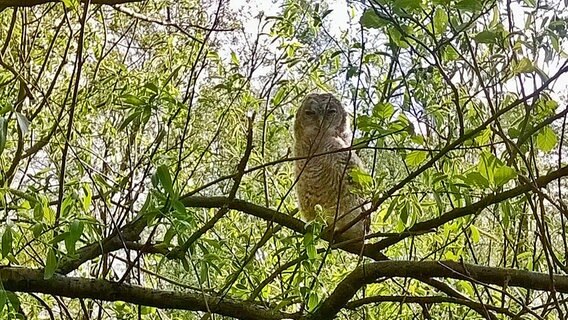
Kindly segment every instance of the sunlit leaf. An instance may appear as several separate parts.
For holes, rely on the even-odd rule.
[[[308,302],[308,308],[309,310],[313,310],[317,307],[319,303],[319,299],[316,292],[310,292]]]
[[[145,102],[143,100],[136,96],[131,94],[126,94],[121,97],[121,98],[124,103],[129,104],[135,106],[140,106],[145,104]]]
[[[544,152],[550,152],[556,145],[558,141],[558,139],[556,133],[549,127],[551,126],[547,126],[542,129],[541,129],[537,135],[536,140],[536,144],[537,148]]]
[[[390,103],[386,102],[388,103],[380,103],[376,105],[373,109],[373,115],[374,115],[382,119],[388,120],[391,118],[394,113],[394,106]]]
[[[448,17],[446,11],[439,7],[435,9],[434,16],[434,21],[433,19],[434,25],[434,29],[436,33],[437,34],[441,34],[445,32],[447,28],[448,24]]]
[[[355,183],[356,183],[362,186],[367,186],[371,185],[373,180],[371,176],[364,170],[358,167],[355,168],[349,171],[349,173],[348,173]]]
[[[535,68],[531,60],[525,57],[524,57],[518,61],[514,66],[513,69],[513,73],[515,74],[528,73],[534,72]]]
[[[502,186],[506,184],[509,181],[515,178],[517,175],[516,171],[512,168],[507,166],[503,166],[498,168],[497,168],[494,173],[494,182],[496,186]]]
[[[412,151],[406,156],[405,161],[406,159],[406,164],[412,167],[416,167],[423,163],[427,158],[428,154],[428,152],[427,151],[415,150],[416,151]]]

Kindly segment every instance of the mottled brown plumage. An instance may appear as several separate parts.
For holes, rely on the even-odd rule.
[[[335,230],[339,230],[366,209],[361,205],[365,202],[361,197],[350,192],[356,187],[348,174],[355,167],[363,168],[362,162],[354,152],[350,151],[332,152],[351,146],[352,132],[349,127],[347,113],[339,101],[332,95],[328,93],[322,94],[308,94],[296,114],[294,127],[295,141],[295,156],[307,158],[295,161],[295,168],[297,179],[296,189],[302,214],[306,220],[311,221],[316,217],[315,205],[320,205],[323,210],[324,217],[329,226],[335,225]],[[341,235],[347,238],[363,238],[365,231],[365,221],[359,221]]]

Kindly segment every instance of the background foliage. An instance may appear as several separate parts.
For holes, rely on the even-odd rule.
[[[452,319],[565,319],[568,287],[566,220],[566,113],[566,1],[390,0],[354,1],[316,1],[288,0],[275,2],[208,1],[64,0],[60,2],[0,0],[0,166],[1,224],[0,311],[2,318],[37,319],[219,319],[223,318],[264,319]],[[291,147],[293,115],[304,95],[316,91],[333,92],[351,112],[356,135],[353,147],[365,161],[369,172],[350,172],[373,207],[372,232],[363,248],[356,244],[334,244],[317,222],[306,227],[297,217]]]

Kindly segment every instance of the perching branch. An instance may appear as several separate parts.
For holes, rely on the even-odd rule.
[[[374,244],[365,246],[363,255],[378,260],[386,260],[385,256],[379,251],[398,242],[417,232],[424,231],[436,228],[452,220],[475,213],[493,204],[515,197],[533,189],[530,185],[522,185],[507,191],[487,196],[468,206],[454,209],[436,218],[417,223],[412,227],[398,235],[386,238]],[[226,206],[231,209],[252,215],[267,221],[273,221],[278,224],[300,233],[305,233],[304,222],[289,215],[269,208],[264,207],[239,199],[231,200],[226,197],[207,197],[192,196],[179,199],[186,207],[207,208],[219,208]],[[94,258],[105,252],[115,251],[124,247],[116,240],[117,234],[100,243],[95,243],[78,250],[80,259],[65,261],[58,270],[63,273],[68,273],[84,262]],[[547,175],[536,179],[535,183],[536,187],[541,188],[553,181],[568,175],[568,167],[564,167]],[[360,253],[360,245],[354,244],[341,248],[356,254]]]
[[[209,312],[241,319],[275,320],[280,319],[298,319],[297,315],[275,312],[248,302],[222,298],[200,292],[192,293],[152,289],[130,284],[124,284],[98,279],[92,279],[55,275],[49,280],[44,279],[44,271],[36,269],[0,266],[0,279],[5,290],[15,292],[42,293],[71,298],[87,298],[106,301],[123,301],[138,305],[151,306],[163,309],[176,309]]]
[[[435,277],[477,281],[486,284],[517,287],[528,289],[546,291],[554,291],[560,293],[568,293],[568,276],[560,275],[553,275],[522,270],[506,268],[490,267],[452,261],[380,261],[359,266],[340,283],[329,297],[324,301],[319,309],[311,315],[308,319],[331,319],[341,310],[363,285],[373,283],[378,277],[405,277],[417,279]]]

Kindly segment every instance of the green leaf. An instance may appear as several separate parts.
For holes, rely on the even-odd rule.
[[[159,92],[159,88],[153,83],[149,82],[145,84],[144,84],[143,88],[144,87],[155,93],[158,93]]]
[[[478,146],[484,145],[488,143],[490,140],[492,134],[492,130],[490,128],[486,128],[477,135],[474,139]]]
[[[44,221],[43,220],[44,214],[43,205],[39,202],[37,202],[34,206],[34,220],[38,222]]]
[[[516,171],[512,168],[507,166],[503,166],[498,168],[497,168],[494,173],[494,181],[495,185],[499,187],[504,185],[509,181],[515,178],[517,175]]]
[[[21,303],[19,297],[15,293],[11,292],[6,292],[6,296],[11,305],[15,310],[19,310],[20,308]],[[23,319],[18,316],[16,319]]]
[[[443,57],[444,61],[453,61],[458,59],[459,57],[459,55],[457,51],[451,45],[447,45],[442,48],[444,48],[443,53]]]
[[[273,106],[277,106],[281,104],[285,97],[287,92],[288,92],[288,88],[284,86],[277,91],[272,100],[272,104]]]
[[[362,115],[357,117],[357,128],[362,131],[367,132],[369,132],[378,127],[378,125],[374,123],[373,119],[369,116],[365,115]]]
[[[125,129],[128,125],[130,123],[136,119],[139,118],[142,113],[142,111],[141,110],[137,110],[133,112],[127,117],[123,120],[118,129],[118,131],[121,131]]]
[[[135,106],[140,106],[145,104],[145,102],[136,96],[135,96],[131,94],[126,94],[122,96],[121,99],[124,103],[129,104]]]
[[[417,150],[410,152],[406,157],[406,164],[412,167],[416,167],[423,163],[426,159],[428,154],[426,151],[418,150]]]
[[[478,165],[478,172],[483,176],[489,181],[494,181],[494,177],[493,175],[496,167],[503,165],[500,160],[499,160],[492,154],[488,152],[482,152]]]
[[[521,132],[516,128],[512,127],[507,130],[507,134],[512,138],[518,138],[521,134]]]
[[[7,139],[7,121],[4,117],[0,117],[0,156],[3,153]]]
[[[2,288],[0,288],[0,311],[1,313],[6,305],[7,299],[6,291]]]
[[[168,194],[173,196],[174,194],[172,178],[171,178],[168,167],[164,165],[161,165],[161,166],[157,168],[157,172],[156,173],[159,181],[162,186],[166,192]]]
[[[459,281],[459,285],[460,289],[461,289],[469,295],[467,296],[475,296],[475,293],[476,291],[471,283],[466,281]]]
[[[394,209],[398,204],[398,197],[396,197],[390,201],[392,202],[390,203],[388,208],[383,218],[383,222],[387,220],[394,210]]]
[[[380,103],[376,105],[373,109],[373,115],[385,120],[389,120],[392,116],[394,113],[394,106],[390,103],[386,102],[388,103]]]
[[[79,240],[83,232],[84,227],[84,223],[82,221],[78,220],[74,220],[70,225],[69,230],[69,236],[72,240],[76,241]]]
[[[441,34],[445,32],[447,28],[448,22],[448,17],[446,11],[439,7],[435,10],[433,23],[434,25],[434,30],[436,34]]]
[[[398,47],[403,48],[405,49],[409,47],[409,46],[407,42],[403,40],[403,36],[400,32],[400,31],[393,27],[394,28],[389,28],[388,32],[390,41],[392,45],[396,45]]]
[[[62,216],[68,216],[66,215],[70,212],[74,205],[74,198],[71,196],[67,196],[63,201],[62,205],[61,206],[61,210]]]
[[[488,188],[489,186],[489,182],[487,178],[483,176],[480,172],[471,172],[467,174],[466,175],[463,180],[468,184],[483,188]]]
[[[235,52],[233,51],[231,51],[231,61],[234,65],[239,66],[239,61],[237,56]]]
[[[83,188],[85,195],[82,200],[82,203],[84,211],[87,212],[90,208],[90,207],[92,200],[92,192],[90,186],[87,184],[83,184],[82,188]]]
[[[13,236],[11,227],[7,226],[6,226],[5,230],[2,236],[2,246],[1,251],[4,258],[8,256],[12,251]]]
[[[310,311],[315,309],[318,305],[319,304],[319,300],[318,296],[316,292],[311,291],[309,295],[308,304],[308,308]]]
[[[361,186],[369,186],[372,184],[373,180],[371,176],[364,170],[362,168],[356,167],[349,171],[349,175],[353,180],[353,181]]]
[[[549,127],[551,126],[547,126],[542,129],[541,129],[536,138],[536,144],[537,148],[544,152],[549,152],[554,148],[557,143],[558,139],[557,136],[554,131]]]
[[[73,9],[78,7],[79,5],[79,0],[61,0],[66,8],[68,8]]]
[[[39,238],[43,232],[44,227],[43,223],[37,223],[33,225],[31,229],[32,229],[32,232],[35,238]]]
[[[536,3],[535,0],[523,0],[524,3],[529,7],[534,8]]]
[[[478,43],[496,43],[498,42],[500,33],[488,30],[486,30],[481,32],[474,36],[474,40]]]
[[[399,217],[400,221],[402,221],[406,226],[408,223],[410,214],[409,211],[411,206],[408,203],[408,201],[404,201],[404,205],[400,208]]]
[[[398,9],[413,10],[420,9],[422,4],[422,0],[397,0],[393,2],[393,8]]]
[[[50,279],[54,275],[57,268],[57,266],[58,262],[54,251],[51,247],[48,251],[47,257],[44,270],[44,279]]]
[[[535,71],[535,68],[532,62],[529,58],[524,57],[515,64],[513,68],[513,74],[531,73],[531,72]]]
[[[363,28],[380,28],[385,26],[389,24],[389,21],[378,16],[375,11],[371,8],[372,9],[366,9],[363,13],[360,19],[360,22]]]
[[[463,11],[472,12],[477,12],[482,10],[483,8],[483,1],[481,0],[463,0],[455,4],[455,8]]]
[[[184,217],[187,216],[187,211],[185,206],[180,201],[176,199],[172,199],[172,206],[176,211],[177,212]]]
[[[311,260],[315,260],[313,259],[317,258],[317,251],[315,245],[311,244],[307,246],[306,247],[306,253],[308,257]]]

